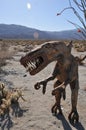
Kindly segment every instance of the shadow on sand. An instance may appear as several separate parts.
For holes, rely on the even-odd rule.
[[[57,114],[56,117],[58,120],[61,120],[64,130],[72,130],[71,125],[77,130],[85,130],[85,129],[81,123],[79,122],[75,124],[69,123],[64,116],[64,115]]]
[[[1,129],[0,130],[6,130],[4,129],[9,130],[11,129],[9,128],[12,128],[14,124],[13,123],[12,116],[17,117],[22,117],[24,112],[28,111],[28,109],[23,110],[23,108],[22,110],[18,102],[16,103],[12,103],[11,107],[12,109],[12,113],[7,112],[5,115],[1,116],[0,117],[0,127]]]

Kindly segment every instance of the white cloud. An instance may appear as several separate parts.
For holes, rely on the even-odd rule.
[[[27,3],[27,7],[30,11],[31,7],[31,4],[29,3]]]

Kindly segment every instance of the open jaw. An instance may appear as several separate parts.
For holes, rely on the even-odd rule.
[[[37,74],[39,72],[43,69],[48,65],[48,60],[46,55],[45,54],[45,53],[38,51],[35,51],[31,52],[20,59],[20,63],[25,67],[27,71],[29,71],[30,74],[33,75]]]

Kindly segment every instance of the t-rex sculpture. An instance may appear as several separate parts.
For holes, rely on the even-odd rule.
[[[70,84],[71,92],[71,98],[72,108],[70,113],[68,117],[70,122],[78,122],[79,118],[79,116],[77,110],[77,102],[79,86],[78,75],[78,63],[75,57],[71,54],[71,50],[72,44],[70,43],[67,47],[65,43],[56,41],[51,41],[53,42],[49,42],[45,43],[39,48],[27,54],[23,57],[20,59],[20,63],[28,70],[31,75],[35,75],[36,74],[42,70],[50,63],[54,61],[58,61],[57,62],[54,69],[52,76],[51,76],[43,81],[36,83],[34,87],[36,88],[34,89],[40,89],[38,88],[43,87],[43,91],[42,89],[43,94],[45,93],[46,89],[47,82],[48,82],[57,78],[57,80],[54,85],[55,91],[52,92],[53,95],[55,95],[56,101],[56,102],[52,108],[52,112],[55,113],[57,112],[57,108],[59,111],[61,115],[62,113],[62,112],[60,104],[61,97],[62,95],[65,100],[65,86],[66,88],[67,84]]]

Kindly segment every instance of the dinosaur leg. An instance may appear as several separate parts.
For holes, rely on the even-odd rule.
[[[58,109],[60,114],[62,114],[61,105],[60,106],[61,100],[61,92],[58,88],[57,92],[56,90],[55,93],[54,92],[56,102],[55,103],[51,109],[51,112],[56,114],[55,115],[57,114],[57,109]],[[54,88],[60,85],[61,83],[57,80],[54,85]],[[53,93],[52,92],[52,94],[53,94]]]
[[[52,108],[51,107],[51,112],[55,114],[56,116],[57,113],[57,109],[59,112],[59,114],[62,114],[61,105],[60,106],[61,100],[61,92],[59,91],[58,90],[56,96],[55,94],[55,99],[56,101]]]
[[[77,110],[77,103],[78,95],[79,85],[78,80],[74,80],[71,84],[70,82],[71,92],[71,99],[72,109],[68,117],[68,118],[71,123],[75,123],[79,121],[79,116]]]
[[[55,102],[56,103],[52,106],[51,111],[53,114],[54,112],[56,116],[57,113],[57,109],[56,111],[57,107],[57,103]]]
[[[56,84],[57,86],[57,81],[58,83],[58,86],[53,89],[55,90],[52,90],[52,95],[56,95],[57,91],[60,91],[61,93],[61,98],[62,96],[65,101],[66,97],[66,91],[65,90],[66,86],[64,82],[62,83],[59,82],[57,80]],[[60,86],[59,84],[60,83]]]

